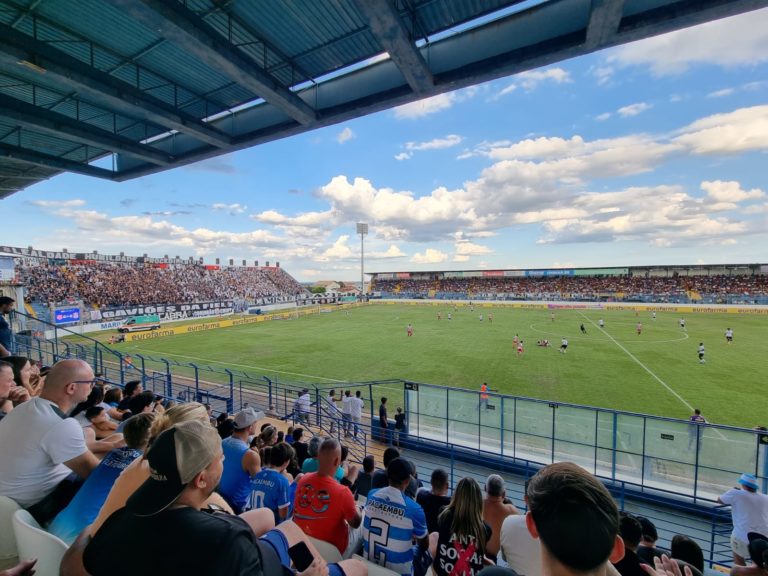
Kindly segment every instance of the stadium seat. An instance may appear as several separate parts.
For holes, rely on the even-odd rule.
[[[13,516],[16,511],[22,508],[12,499],[4,496],[0,496],[0,534],[2,534],[2,538],[0,538],[0,570],[14,566],[18,563],[18,556],[17,545],[13,530]]]
[[[368,570],[368,576],[399,576],[397,573],[384,567],[378,565],[369,561],[358,555],[354,555],[353,558],[362,562],[365,564]]]
[[[43,530],[27,510],[20,509],[13,514],[13,531],[17,543],[19,560],[27,560],[36,558],[38,561],[35,567],[35,575],[40,576],[59,576],[61,560],[68,548],[67,544],[57,537]]]
[[[342,559],[342,555],[334,544],[321,540],[312,537],[308,537],[311,542],[325,561],[329,563],[340,562]]]

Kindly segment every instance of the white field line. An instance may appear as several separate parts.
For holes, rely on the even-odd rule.
[[[694,408],[679,394],[662,380],[619,342],[614,338],[604,329],[600,329],[598,325],[587,316],[580,312],[579,314],[604,334],[612,341],[651,376],[661,384],[687,407],[689,411],[693,412]],[[717,429],[713,429],[713,432],[719,436],[723,441],[727,438]]]
[[[348,381],[306,374],[273,369],[251,365],[240,364],[231,362],[224,362],[206,358],[163,352],[155,351],[148,349],[143,349],[144,351],[162,355],[206,362],[219,365],[240,367],[244,368],[275,373],[327,381],[330,382],[344,383]]]
[[[695,408],[690,404],[679,394],[661,379],[611,335],[604,329],[600,329],[598,325],[583,313],[578,313],[602,333],[604,334],[652,377],[657,381],[679,400],[692,412]]]

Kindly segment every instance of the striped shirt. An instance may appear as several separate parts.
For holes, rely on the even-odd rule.
[[[365,508],[363,529],[364,557],[370,561],[394,571],[404,576],[411,576],[414,553],[412,540],[426,537],[428,534],[424,512],[421,506],[398,489],[389,486],[369,492]]]

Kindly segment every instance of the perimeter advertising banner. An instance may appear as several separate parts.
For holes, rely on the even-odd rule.
[[[231,314],[234,310],[233,300],[220,301],[149,305],[144,305],[104,308],[97,312],[95,320],[103,320],[107,321],[120,320],[133,316],[151,314],[158,314],[163,321]]]

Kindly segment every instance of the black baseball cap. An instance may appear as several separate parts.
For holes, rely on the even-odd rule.
[[[126,508],[137,516],[151,516],[163,511],[175,502],[188,484],[199,473],[210,465],[221,454],[221,440],[216,430],[208,424],[196,420],[178,424],[159,435],[150,448],[147,457],[150,469],[150,476],[126,502]]]

